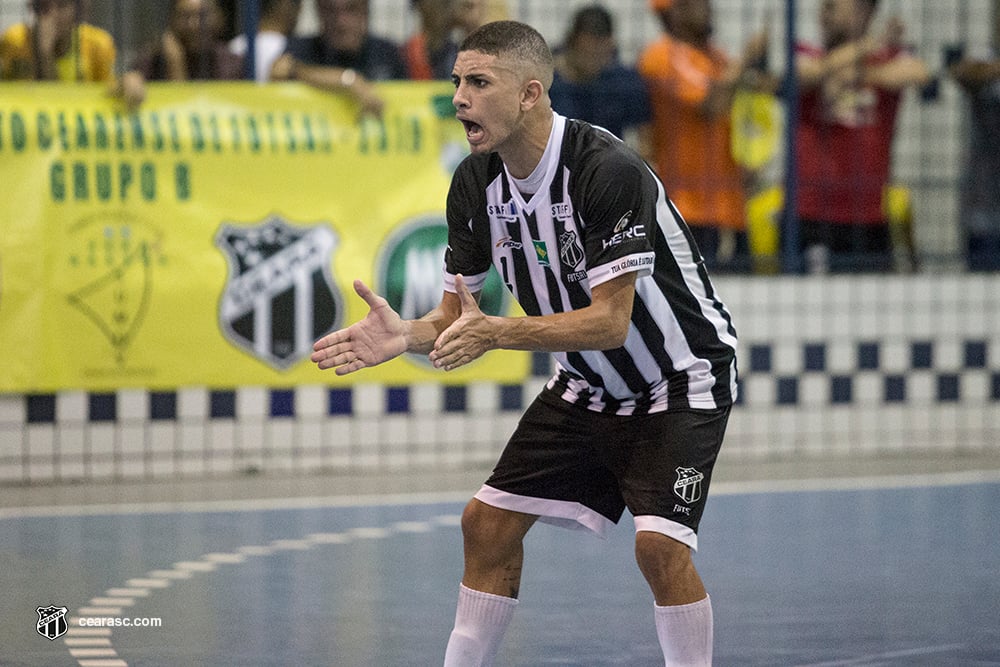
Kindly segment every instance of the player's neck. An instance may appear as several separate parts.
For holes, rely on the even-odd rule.
[[[521,137],[512,145],[510,150],[501,150],[500,155],[508,171],[513,178],[524,179],[531,175],[543,156],[553,127],[554,117],[550,108],[534,111],[526,115]]]

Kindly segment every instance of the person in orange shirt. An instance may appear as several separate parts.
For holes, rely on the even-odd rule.
[[[660,38],[646,47],[638,59],[637,68],[648,84],[652,109],[651,136],[645,137],[646,153],[664,184],[668,195],[684,215],[703,257],[711,269],[745,271],[750,268],[745,216],[745,175],[732,156],[730,112],[733,96],[738,87],[758,88],[764,86],[768,78],[763,73],[767,47],[767,33],[761,33],[750,39],[742,59],[733,61],[711,41],[712,13],[709,0],[650,0],[650,6],[661,21],[664,30]]]
[[[81,21],[85,3],[78,0],[30,0],[29,5],[33,15],[32,22],[13,25],[0,36],[0,80],[45,80],[69,82],[107,82],[111,87],[113,92],[122,97],[130,107],[137,107],[145,97],[144,81],[129,74],[117,80],[114,70],[116,50],[113,38],[105,30]]]

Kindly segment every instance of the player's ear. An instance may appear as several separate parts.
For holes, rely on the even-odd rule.
[[[522,92],[521,109],[526,111],[535,106],[544,95],[544,88],[540,81],[532,78],[525,86]]]

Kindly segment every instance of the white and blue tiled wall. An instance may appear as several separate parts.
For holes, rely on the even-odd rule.
[[[1000,276],[925,275],[818,278],[717,278],[718,291],[733,312],[740,338],[741,396],[730,423],[725,456],[744,460],[851,454],[859,455],[933,451],[954,454],[1000,449]],[[385,386],[360,383],[347,387],[303,386],[288,388],[242,387],[227,389],[188,387],[170,391],[121,390],[110,393],[62,392],[56,394],[0,395],[0,484],[95,479],[157,479],[255,472],[355,471],[486,465],[494,461],[522,412],[552,371],[547,355],[533,355],[531,377],[524,384],[508,385],[485,382],[466,385],[428,384]]]

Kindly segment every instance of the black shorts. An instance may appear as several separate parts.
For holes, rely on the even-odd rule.
[[[565,402],[545,389],[524,414],[492,473],[475,498],[494,506],[540,516],[539,520],[564,526],[587,528],[602,536],[620,519],[626,506],[635,518],[635,529],[662,533],[696,549],[698,524],[703,513],[713,468],[723,439],[730,408],[676,410],[637,416],[620,416],[597,413]]]

